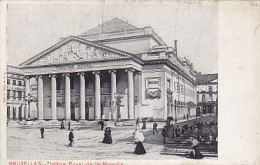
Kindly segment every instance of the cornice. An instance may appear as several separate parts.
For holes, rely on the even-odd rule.
[[[86,63],[94,63],[103,62],[112,61],[116,61],[129,60],[134,58],[132,57],[126,57],[124,58],[119,58],[103,59],[92,60],[84,61],[76,61],[64,63],[56,63],[52,64],[38,65],[24,66],[23,69],[30,68],[48,67],[54,66],[67,65],[79,64]]]

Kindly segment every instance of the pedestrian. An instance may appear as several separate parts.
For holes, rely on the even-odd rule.
[[[44,137],[44,127],[42,125],[40,129],[41,135],[42,140]]]
[[[104,135],[103,141],[101,142],[106,143],[107,143],[108,139],[107,141],[108,137],[107,134],[108,128],[108,126],[105,130]]]
[[[187,121],[189,120],[189,114],[186,115]]]
[[[108,127],[107,136],[108,137],[107,144],[112,144],[112,134],[111,127]]]
[[[65,129],[64,125],[64,121],[62,119],[61,125],[61,129]]]
[[[100,124],[101,129],[103,132],[104,126],[104,121],[102,120],[101,119]]]
[[[70,130],[70,126],[71,124],[69,120],[68,126],[68,130]]]
[[[142,120],[143,124],[142,129],[146,129],[146,120],[144,119]]]
[[[138,126],[139,128],[139,116],[136,120],[136,128]]]
[[[72,129],[69,134],[69,142],[70,142],[68,146],[71,147],[72,147],[73,140],[74,138],[73,129]]]
[[[180,129],[178,124],[176,130],[175,128],[175,133],[176,137],[180,137]]]
[[[157,133],[158,135],[157,127],[157,123],[155,121],[153,124],[153,135],[156,131]]]
[[[202,159],[203,156],[200,151],[198,147],[199,142],[198,141],[195,137],[192,137],[190,138],[192,142],[192,148],[193,148],[189,156],[190,158],[197,159]]]
[[[166,126],[164,126],[162,132],[162,133],[164,144],[166,143]]]
[[[139,132],[136,128],[136,130],[134,134],[134,141],[136,145],[136,147],[134,153],[135,154],[139,155],[144,154],[146,153],[145,149],[142,143],[144,141],[145,137],[144,137],[143,133]]]
[[[168,137],[171,141],[173,138],[174,128],[172,123],[168,129],[167,134],[168,132]]]

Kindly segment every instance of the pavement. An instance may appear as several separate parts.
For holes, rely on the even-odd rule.
[[[167,155],[162,155],[161,152],[164,149],[163,138],[161,134],[161,129],[165,124],[165,122],[157,122],[158,126],[159,134],[152,134],[152,126],[153,122],[147,122],[147,130],[141,130],[145,136],[145,140],[143,144],[146,150],[147,154],[143,155],[137,155],[133,154],[135,147],[133,133],[136,127],[132,126],[127,126],[112,128],[112,134],[113,144],[106,144],[102,143],[104,132],[100,130],[98,126],[94,125],[91,127],[79,127],[75,125],[70,126],[73,129],[75,140],[73,147],[68,147],[68,138],[69,130],[45,126],[44,140],[41,137],[39,126],[37,127],[33,125],[26,125],[10,124],[7,128],[7,155],[9,159],[47,160],[86,160],[130,159],[144,159],[142,160],[151,159],[155,160],[170,159],[187,159],[179,156]],[[211,117],[201,117],[201,120],[212,120]],[[193,124],[193,119],[189,121]],[[213,158],[203,158],[206,159],[215,159]],[[183,124],[187,122],[183,122],[178,124]],[[140,128],[142,125],[140,122]]]

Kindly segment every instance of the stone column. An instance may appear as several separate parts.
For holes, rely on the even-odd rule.
[[[81,120],[85,120],[85,73],[78,73],[78,74],[80,77],[80,118]]]
[[[140,117],[141,106],[142,102],[142,73],[140,72],[137,73],[138,85],[138,93],[137,91],[138,95],[137,106],[138,110],[137,108],[136,112],[137,110],[136,115],[135,117],[138,118],[136,117]]]
[[[115,113],[116,103],[116,96],[115,98],[116,90],[116,70],[110,70],[109,73],[111,73],[111,118],[112,120],[116,119]]]
[[[134,70],[132,69],[127,69],[126,71],[128,75],[128,119],[134,119],[134,85],[133,74]]]
[[[99,71],[96,71],[92,73],[95,74],[95,119],[100,119],[101,117],[101,99],[100,84],[100,73]]]
[[[30,93],[30,77],[26,77],[25,80],[25,98],[28,98],[28,96]],[[29,119],[29,115],[28,117],[29,112],[29,108],[30,108],[27,100],[26,103],[26,109],[24,113],[26,114],[24,114],[25,118],[25,119]]]
[[[51,77],[51,106],[52,116],[52,120],[57,120],[57,86],[56,82],[57,84],[56,79],[57,75],[51,75],[48,77]]]
[[[71,107],[70,103],[71,105],[70,100],[70,75],[68,74],[64,74],[65,78],[65,108],[66,114],[65,116],[66,120],[70,120],[71,118],[71,111],[70,107],[71,109],[70,105]]]
[[[41,120],[43,119],[43,81],[42,76],[37,76],[38,86],[38,93],[37,91],[38,97],[38,112],[37,110],[38,119]]]

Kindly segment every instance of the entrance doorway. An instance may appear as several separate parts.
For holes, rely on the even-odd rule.
[[[22,121],[22,107],[20,105],[19,110],[19,120]]]
[[[74,102],[71,102],[71,120],[75,120],[75,106]]]
[[[86,100],[85,105],[85,119],[88,120],[89,120],[89,104]]]
[[[17,109],[13,108],[13,118],[15,121],[16,117],[16,110]]]

